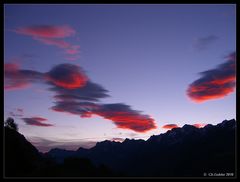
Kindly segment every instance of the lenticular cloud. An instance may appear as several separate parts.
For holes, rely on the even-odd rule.
[[[44,123],[48,120],[47,119],[40,117],[33,117],[29,118],[22,118],[23,121],[28,125],[38,126],[43,127],[49,127],[54,125],[47,123]]]
[[[234,52],[227,57],[227,61],[224,63],[218,66],[217,68],[205,71],[200,73],[201,77],[192,83],[187,90],[187,94],[190,98],[192,101],[200,103],[208,100],[224,98],[225,97],[234,91],[236,83],[236,56],[235,52]]]
[[[73,89],[82,87],[86,84],[87,80],[87,77],[81,69],[80,67],[70,64],[60,64],[51,69],[46,75],[48,80],[52,82],[56,85],[67,89]]]
[[[113,104],[106,104],[102,105],[96,109],[93,113],[103,117],[112,121],[119,128],[125,129],[129,129],[138,132],[145,132],[152,129],[155,129],[156,127],[154,120],[148,115],[141,114],[141,112],[139,111],[134,110],[129,106],[125,104],[121,103],[117,103]]]
[[[167,129],[169,129],[178,128],[179,126],[175,124],[169,124],[162,126],[162,128]]]
[[[142,111],[133,110],[130,106],[123,103],[104,104],[100,103],[100,99],[108,97],[108,91],[98,84],[91,81],[85,74],[85,73],[81,67],[71,64],[61,64],[54,66],[49,72],[43,73],[30,70],[21,70],[17,65],[11,64],[7,64],[5,70],[5,78],[8,82],[13,83],[12,87],[16,87],[25,84],[30,84],[37,81],[42,81],[50,86],[49,90],[54,92],[53,100],[55,100],[54,104],[51,108],[53,111],[77,115],[83,118],[89,118],[94,115],[102,117],[113,122],[118,128],[131,130],[137,132],[146,132],[156,128],[155,120],[148,115],[140,113]],[[52,126],[50,123],[44,123],[46,119],[38,117],[34,117],[30,118],[22,118],[25,123],[29,125],[40,126]]]
[[[64,52],[67,56],[66,59],[72,61],[78,60],[80,51],[80,46],[78,45],[72,44],[64,40],[66,38],[73,36],[75,36],[76,32],[73,28],[67,25],[58,26],[54,25],[34,25],[32,26],[24,27],[20,27],[13,30],[15,33],[27,36],[29,36],[33,39],[46,45],[50,45],[55,46],[64,50]]]
[[[44,25],[34,25],[36,26],[22,27],[18,28],[15,30],[14,30],[16,33],[30,36],[34,37],[45,38],[63,38],[71,36],[75,34],[76,33],[75,30],[70,27],[66,25],[62,26]]]
[[[43,79],[43,74],[39,72],[30,70],[22,70],[18,64],[11,63],[8,63],[4,64],[4,89],[7,90],[14,90],[26,88],[30,86],[31,84],[32,83],[40,81],[44,80]]]

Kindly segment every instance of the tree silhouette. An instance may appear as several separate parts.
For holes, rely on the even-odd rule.
[[[8,120],[5,121],[5,127],[18,131],[18,127],[16,123],[15,123],[13,118],[10,117],[6,119]]]

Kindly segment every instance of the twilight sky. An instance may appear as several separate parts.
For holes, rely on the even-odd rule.
[[[122,141],[126,138],[146,139],[153,134],[157,135],[175,127],[180,127],[187,123],[200,128],[206,124],[216,124],[226,119],[236,118],[235,64],[236,36],[236,5],[146,5],[12,5],[4,4],[4,118],[13,117],[19,127],[19,132],[25,135],[39,150],[44,152],[54,147],[73,149],[80,147],[92,147],[97,141],[108,140]]]

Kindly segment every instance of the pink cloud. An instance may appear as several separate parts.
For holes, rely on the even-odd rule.
[[[7,72],[12,72],[13,73],[18,71],[19,69],[19,64],[13,63],[8,63],[4,64],[4,71]]]
[[[118,128],[125,129],[129,129],[134,131],[143,133],[153,129],[156,129],[156,126],[153,119],[147,116],[139,114],[140,113],[124,112],[97,112],[96,114],[112,121]]]
[[[19,34],[26,35],[32,37],[33,39],[38,41],[44,44],[49,45],[55,46],[59,48],[64,49],[64,51],[67,55],[71,55],[71,57],[67,57],[66,59],[72,61],[76,61],[79,57],[78,55],[80,51],[79,50],[80,46],[78,45],[73,45],[69,43],[64,40],[63,39],[67,37],[73,36],[77,33],[74,29],[69,26],[65,25],[61,26],[45,25],[39,25],[37,26],[21,27],[14,30],[13,31]]]
[[[134,110],[128,105],[121,103],[116,103],[114,104],[104,104],[92,111],[92,114],[95,114],[112,121],[117,127],[118,128],[132,130],[136,132],[144,133],[150,130],[158,128],[157,127],[155,121],[155,120],[148,115],[141,114],[141,112],[139,111]]]
[[[66,64],[63,64],[56,66],[48,72],[46,77],[47,77],[48,80],[58,86],[68,89],[74,89],[79,88],[85,86],[86,83],[88,79],[87,77],[81,69],[80,67],[74,65]]]
[[[30,118],[22,118],[23,121],[28,125],[38,126],[45,127],[54,126],[54,125],[47,123],[42,123],[48,120],[47,119],[40,117],[32,117]]]
[[[166,125],[165,125],[161,128],[168,129],[178,128],[179,126],[175,124],[168,124]]]
[[[7,90],[13,90],[26,88],[30,86],[31,84],[32,83],[36,81],[42,80],[42,76],[43,74],[36,71],[26,70],[21,70],[19,69],[19,65],[15,63],[7,63],[5,64],[4,65],[4,89]]]
[[[197,128],[201,128],[207,125],[202,123],[201,123],[197,123],[192,125],[195,126]]]
[[[80,46],[76,45],[71,46],[69,49],[66,49],[66,53],[72,55],[78,54],[79,52]]]
[[[141,113],[141,111],[133,110],[130,106],[123,103],[103,104],[96,103],[100,100],[98,99],[104,98],[109,96],[107,93],[108,91],[98,84],[91,82],[85,73],[80,66],[75,65],[71,64],[62,64],[54,66],[49,72],[43,73],[31,70],[19,70],[18,66],[14,64],[5,65],[6,69],[5,73],[5,77],[15,80],[20,78],[14,76],[15,73],[19,74],[21,80],[31,83],[37,81],[41,81],[46,83],[52,86],[51,91],[55,92],[54,98],[57,100],[51,110],[61,112],[78,115],[85,118],[94,116],[100,116],[108,120],[112,121],[114,125],[118,128],[130,130],[137,132],[144,133],[157,128],[155,120],[151,116],[147,115]],[[47,119],[40,117],[33,117],[29,118],[22,118],[25,123],[29,125],[42,126],[52,126],[52,124],[45,123]]]
[[[38,26],[34,26],[24,27],[18,28],[14,30],[13,31],[19,34],[27,35],[29,36],[43,38],[63,38],[68,37],[74,35],[75,35],[76,31],[72,28],[66,25],[62,26],[44,25],[36,25]]]
[[[26,79],[25,80],[23,76],[19,71],[19,65],[15,63],[7,63],[5,64],[4,65],[4,76],[5,74],[4,83],[4,89],[7,90],[14,90],[26,88],[30,85],[29,84]]]
[[[17,90],[20,89],[24,89],[29,87],[29,83],[27,83],[21,82],[23,83],[17,82],[13,82],[9,85],[5,85],[4,88],[4,90],[9,91]]]
[[[32,119],[33,119],[40,122],[47,121],[47,119],[41,117],[35,116],[37,117],[32,117]]]

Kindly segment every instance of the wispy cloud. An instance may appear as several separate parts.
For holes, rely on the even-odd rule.
[[[223,98],[233,92],[235,87],[236,77],[236,56],[235,52],[234,52],[227,57],[227,61],[224,63],[219,65],[217,68],[205,71],[200,73],[202,76],[191,84],[190,85],[187,90],[187,95],[195,102],[200,103],[209,100]]]
[[[4,64],[4,89],[7,90],[12,90],[21,89],[29,87],[31,83],[35,82],[40,81],[42,80],[43,74],[39,72],[30,70],[20,70],[19,65],[15,63],[6,63],[8,64]]]
[[[77,32],[69,26],[65,25],[61,26],[45,25],[35,25],[33,26],[25,27],[21,27],[14,30],[12,30],[16,32],[16,33],[30,36],[34,37],[49,38],[63,38],[71,36],[75,34]]]
[[[68,37],[75,36],[76,32],[73,28],[67,25],[60,26],[52,25],[33,25],[35,26],[21,27],[17,28],[13,30],[12,31],[18,34],[20,34],[32,37],[33,39],[38,41],[44,44],[49,45],[55,46],[59,48],[63,49],[65,54],[69,56],[66,57],[67,60],[77,60],[79,57],[80,50],[79,52],[80,47],[79,45],[75,45],[68,42],[64,40],[64,39]]]
[[[24,112],[23,109],[19,108],[15,108],[17,109],[14,109],[14,111],[10,111],[9,114],[9,116],[14,117],[23,117],[24,116]]]
[[[12,117],[22,117],[24,115],[20,113],[16,113],[12,111],[8,113],[10,114],[9,115]]]
[[[218,36],[214,35],[208,35],[210,36],[202,37],[198,39],[197,40],[194,45],[195,48],[199,50],[204,50],[206,49],[211,45],[216,42],[219,38]]]
[[[48,120],[46,118],[38,117],[33,117],[29,118],[22,118],[22,119],[27,125],[31,125],[36,126],[44,127],[55,126],[53,125],[48,123],[44,123]]]

